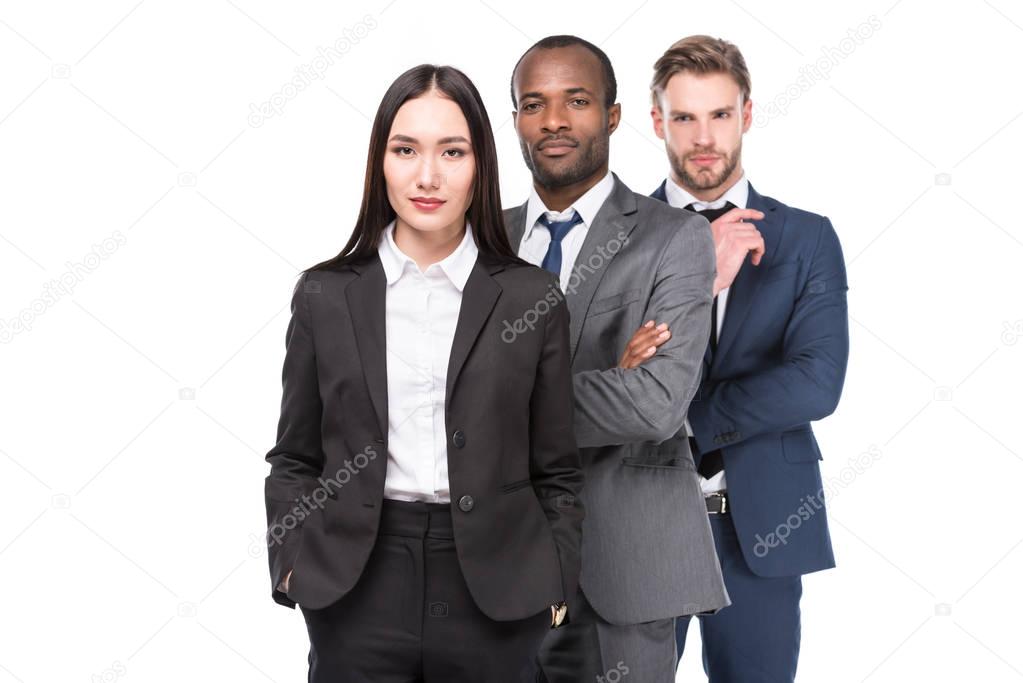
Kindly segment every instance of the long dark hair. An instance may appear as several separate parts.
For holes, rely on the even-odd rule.
[[[362,202],[354,230],[347,244],[337,256],[313,266],[307,270],[320,270],[368,259],[375,255],[384,229],[396,216],[387,196],[383,167],[389,133],[398,110],[407,101],[421,96],[434,88],[457,104],[467,120],[475,163],[475,175],[471,203],[466,214],[481,255],[499,262],[521,262],[509,243],[502,216],[496,147],[490,121],[478,90],[464,73],[454,67],[423,64],[408,70],[396,79],[383,96],[373,123],[368,152]]]

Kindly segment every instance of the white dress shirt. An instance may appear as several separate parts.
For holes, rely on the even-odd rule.
[[[378,251],[386,277],[386,310],[385,317],[388,421],[388,449],[384,491],[385,499],[450,503],[445,415],[447,369],[464,287],[477,259],[478,251],[468,221],[462,241],[449,256],[421,271],[415,261],[400,250],[394,240],[394,220],[385,229]]]
[[[672,207],[685,208],[690,204],[694,204],[697,211],[721,208],[729,201],[738,208],[747,208],[749,189],[748,181],[743,173],[737,181],[717,199],[709,202],[699,200],[668,177],[665,189],[668,202]],[[725,472],[723,470],[709,479],[700,476],[701,489],[705,495],[726,490]],[[717,316],[714,322],[717,337],[719,341],[726,309],[729,287],[720,291],[717,296]],[[685,425],[687,434],[693,434],[687,418]]]
[[[551,241],[550,231],[538,219],[546,213],[550,221],[563,221],[571,219],[577,211],[580,215],[583,221],[574,226],[562,240],[562,261],[559,277],[562,291],[568,286],[570,275],[589,229],[596,215],[613,190],[614,178],[609,171],[603,178],[570,206],[561,212],[549,210],[539,196],[534,186],[528,201],[525,220],[525,230],[517,250],[518,256],[530,263],[540,266],[546,254]]]

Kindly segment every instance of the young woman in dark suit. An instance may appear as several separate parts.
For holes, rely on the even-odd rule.
[[[567,310],[554,275],[517,259],[503,228],[494,135],[477,89],[456,68],[421,65],[398,77],[385,94],[373,122],[361,209],[352,236],[340,254],[303,272],[294,290],[283,371],[283,397],[276,445],[266,454],[272,470],[266,480],[269,558],[274,598],[281,605],[301,607],[311,641],[309,679],[312,683],[424,681],[490,683],[535,680],[535,656],[546,630],[563,622],[578,581],[582,474],[573,432],[573,407]]]

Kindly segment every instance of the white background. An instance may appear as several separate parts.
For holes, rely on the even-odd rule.
[[[1017,167],[1023,133],[1023,96],[1019,88],[1023,8],[1008,0],[952,3],[882,0],[828,6],[821,2],[591,3],[278,3],[250,0],[0,3],[0,416],[0,585],[0,681],[305,681],[307,638],[300,613],[272,603],[264,548],[263,456],[274,442],[288,305],[296,273],[338,251],[350,233],[360,197],[371,117],[386,86],[402,71],[425,60],[464,68],[483,93],[497,134],[506,206],[525,200],[530,183],[510,120],[509,73],[520,53],[545,34],[574,33],[603,46],[616,66],[625,121],[612,138],[611,166],[634,190],[650,193],[665,174],[665,156],[649,122],[647,88],[654,60],[676,39],[696,32],[725,37],[741,47],[751,70],[757,111],[796,84],[784,114],[761,119],[745,138],[745,168],[758,191],[831,218],[842,240],[849,272],[852,355],[839,411],[817,425],[825,478],[839,483],[829,509],[838,569],[806,577],[799,681],[1011,681],[1023,678],[1019,627],[1023,472],[1018,379],[1023,361],[1023,307],[1017,269],[1023,250]],[[375,24],[316,80],[258,126],[249,125],[250,106],[269,100],[324,48],[368,20]],[[878,28],[832,63],[830,77],[799,88],[799,74],[873,16]],[[678,680],[701,680],[696,628]],[[55,301],[42,301],[49,282],[70,283]],[[11,331],[20,316],[31,329]]]

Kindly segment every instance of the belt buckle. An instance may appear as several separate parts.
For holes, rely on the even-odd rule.
[[[719,511],[708,511],[709,514],[725,514],[728,508],[727,505],[727,498],[725,494],[720,492],[715,492],[706,496],[709,498],[714,497],[720,499],[721,503]]]

